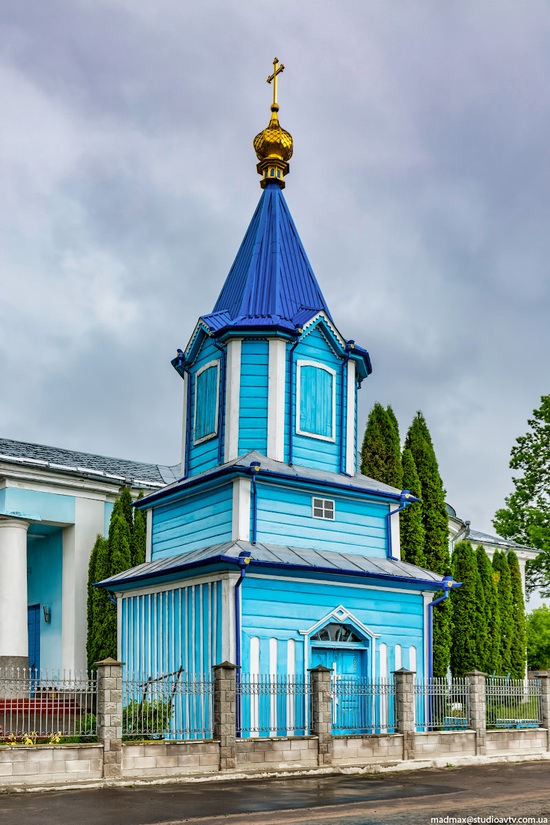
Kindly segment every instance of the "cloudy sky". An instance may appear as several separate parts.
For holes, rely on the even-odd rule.
[[[275,54],[287,65],[280,82],[281,124],[294,135],[295,150],[285,194],[318,279],[341,332],[370,349],[375,372],[362,387],[362,428],[373,401],[393,404],[404,434],[416,409],[422,409],[431,429],[450,503],[479,530],[491,530],[491,519],[511,488],[508,453],[542,394],[550,392],[550,233],[548,225],[550,178],[550,7],[547,2],[404,0],[277,0],[7,0],[0,5],[0,328],[0,434],[4,437],[160,463],[177,463],[180,451],[181,381],[169,363],[177,348],[185,345],[198,315],[211,310],[260,195],[251,140],[269,119],[270,90],[265,81]]]

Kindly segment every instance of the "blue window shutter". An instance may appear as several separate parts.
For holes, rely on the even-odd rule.
[[[216,434],[217,428],[217,420],[218,370],[217,365],[212,365],[198,374],[196,380],[195,432],[194,436],[195,442],[210,435]]]
[[[310,365],[302,365],[300,369],[300,430],[328,438],[333,438],[333,384],[334,378],[333,374],[324,369]]]

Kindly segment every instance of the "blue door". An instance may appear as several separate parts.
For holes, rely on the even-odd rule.
[[[312,667],[322,665],[331,669],[333,685],[332,696],[332,710],[333,734],[359,733],[371,728],[371,703],[369,699],[366,682],[366,649],[356,648],[347,649],[343,647],[312,647]]]
[[[28,640],[29,668],[32,670],[39,670],[40,666],[40,605],[32,605],[28,607]]]

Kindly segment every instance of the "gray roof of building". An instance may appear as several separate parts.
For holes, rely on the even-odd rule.
[[[483,543],[483,542],[495,544],[500,544],[538,552],[535,548],[522,545],[512,540],[495,535],[488,534],[480,531],[474,530],[470,528],[467,534],[466,539],[472,540],[476,542]]]
[[[436,585],[440,583],[443,577],[430,571],[402,561],[368,557],[362,555],[259,543],[253,544],[242,541],[225,543],[146,563],[106,579],[100,584],[116,589],[116,585],[126,584],[181,572],[207,563],[224,562],[238,564],[240,555],[250,553],[251,565],[293,570],[306,570],[365,576]]]
[[[303,466],[296,464],[292,465],[269,458],[257,451],[251,451],[226,463],[178,480],[164,489],[161,493],[151,493],[144,501],[173,493],[180,489],[182,490],[214,475],[224,473],[233,469],[248,470],[249,466],[256,463],[260,464],[259,477],[269,478],[269,474],[283,474],[285,477],[302,481],[308,481],[326,484],[331,484],[346,488],[379,494],[386,494],[395,499],[399,499],[401,491],[391,486],[358,473],[352,476]]]
[[[169,466],[153,464],[103,456],[42,445],[0,438],[0,461],[46,469],[56,472],[97,478],[103,481],[120,484],[124,482],[136,487],[162,487],[173,482],[177,479],[180,469],[179,465]]]

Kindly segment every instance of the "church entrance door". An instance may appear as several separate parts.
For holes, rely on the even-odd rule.
[[[312,668],[321,665],[332,669],[332,718],[334,734],[359,733],[369,726],[367,718],[370,714],[370,704],[369,697],[364,695],[363,685],[365,681],[367,662],[367,650],[356,646],[347,649],[344,645],[332,647],[325,646],[321,647],[313,646],[311,652]]]

